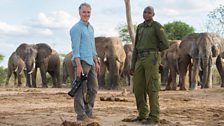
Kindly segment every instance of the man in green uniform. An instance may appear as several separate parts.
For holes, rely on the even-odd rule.
[[[160,56],[159,52],[163,50],[168,48],[168,41],[164,29],[161,24],[153,20],[153,16],[155,15],[153,7],[147,6],[144,10],[143,14],[144,22],[138,25],[136,33],[136,37],[135,44],[132,56],[132,61],[130,73],[133,77],[133,89],[136,99],[137,109],[139,113],[138,117],[131,121],[140,121],[144,124],[156,124],[160,122],[159,95],[160,86],[159,81],[159,72]],[[147,104],[147,96],[148,94],[149,100],[150,112]]]

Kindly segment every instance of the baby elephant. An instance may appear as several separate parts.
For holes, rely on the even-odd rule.
[[[14,78],[14,83],[16,86],[16,80],[18,77],[18,86],[21,86],[22,82],[21,81],[22,73],[25,67],[25,64],[23,60],[14,52],[13,52],[9,58],[8,63],[8,69],[7,74],[6,85],[7,87],[10,78],[13,72],[14,76],[15,80]]]

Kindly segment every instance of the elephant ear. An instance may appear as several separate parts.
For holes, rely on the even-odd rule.
[[[40,44],[36,44],[35,46],[37,50],[37,61],[41,61],[40,62],[42,61],[52,53],[52,50],[50,46],[44,43],[38,43]]]
[[[26,49],[28,45],[29,44],[23,43],[19,45],[16,50],[16,54],[22,59],[25,60],[25,54],[24,54]]]

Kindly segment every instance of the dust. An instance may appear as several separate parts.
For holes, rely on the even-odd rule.
[[[76,115],[73,108],[74,103],[74,99],[68,96],[67,93],[70,89],[66,88],[10,88],[0,87],[0,125],[3,126],[70,126],[139,126],[143,124],[130,122],[130,119],[136,117],[138,114],[134,95],[125,90],[119,90],[115,91],[111,90],[99,90],[97,96],[94,108],[94,114],[97,118],[92,122],[84,122],[76,121]],[[192,91],[162,91],[159,93],[160,109],[160,126],[187,126],[191,125],[198,126],[220,126],[224,125],[224,88],[217,86],[210,89],[199,89]]]

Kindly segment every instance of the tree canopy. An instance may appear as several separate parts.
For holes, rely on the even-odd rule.
[[[4,57],[1,53],[0,56],[0,63],[3,59]]]
[[[119,36],[121,38],[122,42],[129,43],[131,42],[130,33],[129,35],[128,29],[128,25],[126,24],[120,24],[122,25],[118,26]],[[135,32],[137,28],[137,25],[133,25],[134,29]]]
[[[168,38],[168,39],[173,40],[178,40],[182,39],[185,35],[192,33],[195,31],[193,27],[181,21],[173,21],[175,22],[168,23],[164,25],[164,27],[166,31]]]
[[[223,36],[224,36],[224,5],[221,5],[215,9],[208,14],[208,21],[206,25],[207,30],[210,32],[214,32],[219,34]]]

